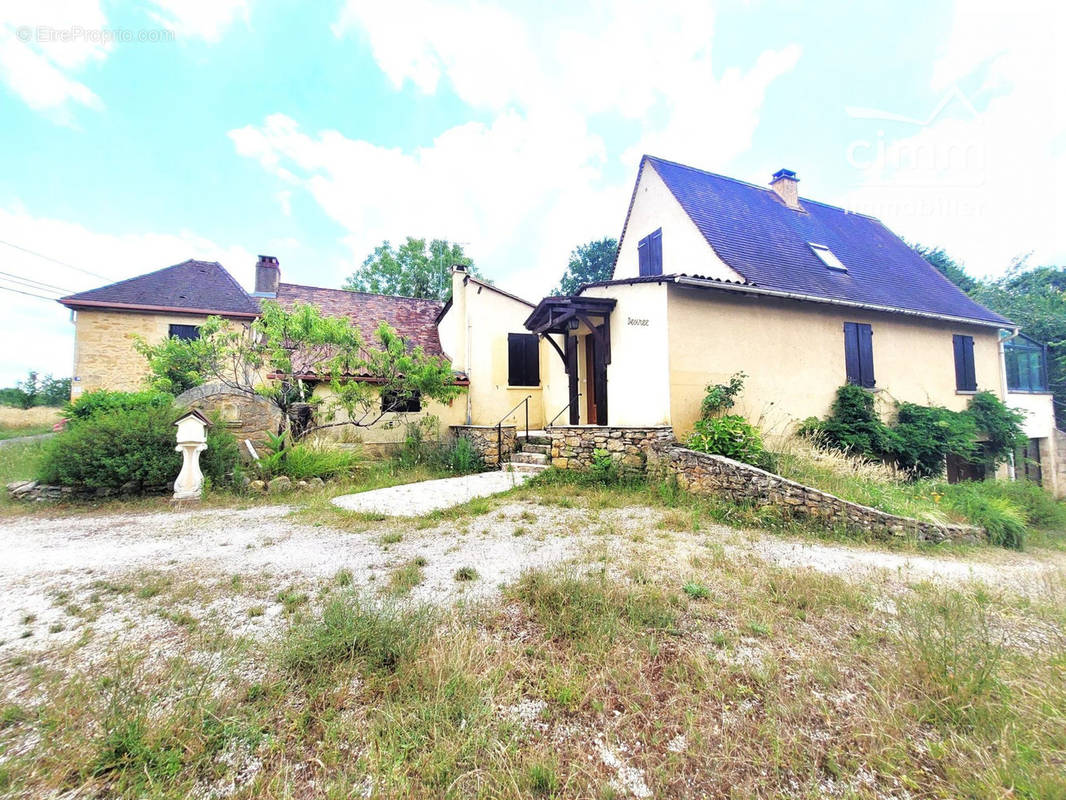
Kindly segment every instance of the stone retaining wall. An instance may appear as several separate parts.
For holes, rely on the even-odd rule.
[[[666,474],[675,476],[681,488],[694,494],[724,497],[734,501],[780,506],[795,514],[807,516],[881,539],[912,537],[929,542],[956,541],[977,542],[986,539],[984,530],[974,526],[954,524],[942,525],[894,515],[844,500],[822,491],[805,486],[769,472],[721,456],[702,453],[679,447],[672,447],[665,451],[659,465]]]
[[[9,496],[15,500],[31,502],[66,501],[82,501],[99,498],[128,497],[149,494],[163,494],[173,490],[170,486],[153,487],[140,490],[139,486],[129,484],[119,488],[97,488],[75,487],[41,484],[36,481],[17,481],[6,485]]]
[[[516,448],[517,435],[516,426],[501,426],[502,447],[497,446],[497,430],[496,426],[455,425],[450,427],[457,437],[468,438],[476,452],[478,452],[487,468],[494,469],[500,467],[500,457],[502,452],[502,462],[507,463]]]
[[[660,453],[674,441],[674,433],[670,426],[636,427],[574,426],[553,426],[546,431],[551,439],[550,457],[552,466],[561,469],[589,469],[595,450],[606,450],[624,471],[643,471],[648,463],[657,461]]]

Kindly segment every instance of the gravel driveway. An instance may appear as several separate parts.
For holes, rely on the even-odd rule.
[[[394,520],[371,522],[353,518],[353,530],[342,530],[292,517],[288,506],[203,510],[193,512],[8,518],[0,520],[0,656],[25,648],[44,648],[71,642],[89,630],[123,636],[133,631],[151,635],[173,617],[173,606],[164,614],[151,581],[187,586],[176,602],[191,615],[216,619],[230,630],[263,636],[281,627],[286,603],[279,593],[294,587],[312,598],[342,570],[353,586],[383,586],[395,569],[418,559],[424,577],[409,595],[413,600],[439,603],[494,598],[501,585],[515,580],[524,569],[608,556],[620,565],[637,553],[681,565],[696,551],[718,543],[730,557],[748,557],[790,568],[806,567],[854,578],[881,575],[897,588],[921,580],[961,583],[976,579],[1024,594],[1038,594],[1051,582],[1066,585],[1066,555],[1032,554],[983,549],[967,557],[886,552],[870,547],[808,542],[710,525],[697,533],[664,530],[665,510],[638,506],[614,509],[562,508],[508,496],[497,501],[488,513],[442,521]],[[462,583],[454,578],[459,567],[474,567],[478,578]]]

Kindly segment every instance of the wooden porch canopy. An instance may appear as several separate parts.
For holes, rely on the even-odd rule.
[[[577,330],[583,322],[596,340],[603,354],[603,364],[610,364],[611,357],[609,316],[617,301],[611,298],[569,296],[565,297],[549,297],[542,299],[524,323],[527,330],[546,338],[562,359],[568,373],[570,365],[565,351],[550,334],[563,334],[565,346],[572,332]]]

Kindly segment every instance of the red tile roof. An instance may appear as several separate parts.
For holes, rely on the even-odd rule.
[[[366,341],[372,343],[375,330],[381,322],[386,322],[413,345],[421,347],[427,355],[443,356],[435,319],[443,306],[439,301],[373,294],[284,283],[278,285],[277,302],[287,309],[297,302],[316,305],[325,316],[345,316],[361,330]]]

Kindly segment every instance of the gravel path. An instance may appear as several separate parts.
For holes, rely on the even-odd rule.
[[[91,627],[98,654],[123,637],[166,637],[174,627],[161,613],[163,598],[138,592],[151,580],[145,573],[168,576],[176,584],[196,584],[203,587],[174,603],[196,617],[213,616],[231,630],[264,636],[284,625],[282,591],[293,587],[313,598],[343,569],[354,586],[383,587],[395,569],[417,559],[422,565],[422,580],[409,595],[414,601],[444,604],[460,599],[476,601],[495,598],[501,585],[515,581],[525,569],[608,556],[624,568],[635,546],[664,563],[685,564],[709,544],[720,543],[730,557],[752,558],[786,567],[806,567],[863,580],[879,575],[893,592],[921,579],[955,584],[978,580],[1032,597],[1066,583],[1066,553],[1017,553],[985,548],[966,556],[887,552],[863,546],[798,541],[715,526],[694,533],[662,531],[666,510],[638,506],[610,509],[571,508],[539,504],[533,496],[499,500],[488,513],[435,522],[399,519],[362,523],[364,530],[342,530],[292,517],[287,506],[203,510],[191,512],[0,518],[0,657],[27,648],[52,647],[72,642]],[[411,514],[425,484],[404,487],[412,494],[397,507]],[[474,567],[478,577],[469,583],[455,580],[459,567]],[[93,611],[79,616],[72,606]],[[121,591],[107,588],[109,584],[127,586]]]
[[[25,443],[53,438],[56,434],[51,432],[47,433],[33,435],[14,437],[6,439],[0,439],[0,447],[12,444]]]
[[[509,490],[529,479],[529,473],[494,471],[470,475],[418,482],[341,496],[331,500],[339,508],[352,511],[382,514],[390,516],[419,516],[438,510],[453,507],[479,497],[484,497]]]

